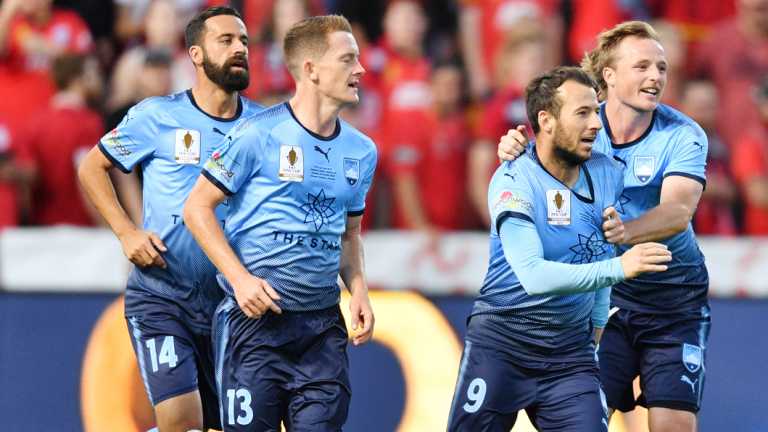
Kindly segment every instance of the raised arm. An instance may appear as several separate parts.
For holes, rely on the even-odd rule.
[[[637,244],[642,242],[663,240],[686,230],[694,214],[703,191],[703,185],[698,181],[684,176],[672,175],[665,178],[662,184],[660,201],[659,205],[651,209],[639,218],[625,222],[625,234],[622,243],[627,244]]]

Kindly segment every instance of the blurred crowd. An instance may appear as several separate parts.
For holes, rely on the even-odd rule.
[[[709,135],[708,183],[693,224],[700,235],[768,235],[768,0],[238,0],[1,0],[0,5],[0,228],[23,225],[100,225],[99,218],[82,197],[74,171],[79,160],[106,132],[116,127],[129,107],[144,98],[184,90],[192,85],[195,73],[183,46],[183,27],[191,16],[204,7],[228,3],[241,11],[250,35],[249,59],[251,82],[244,95],[267,105],[287,99],[294,87],[282,61],[282,39],[290,25],[306,16],[341,12],[353,22],[366,72],[359,105],[342,113],[345,119],[372,137],[379,148],[379,166],[364,220],[368,228],[415,229],[434,237],[447,230],[485,229],[488,223],[486,196],[488,181],[497,164],[496,144],[507,129],[527,123],[522,89],[531,78],[556,64],[578,64],[585,51],[593,47],[597,33],[627,19],[649,20],[660,33],[671,68],[663,101],[690,115]],[[115,171],[118,196],[134,218],[140,219],[140,172],[128,175]]]

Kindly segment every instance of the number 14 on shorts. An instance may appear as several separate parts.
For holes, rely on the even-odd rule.
[[[178,358],[175,352],[174,340],[174,336],[164,336],[159,352],[157,350],[157,344],[156,340],[161,338],[154,338],[146,340],[146,346],[148,350],[152,369],[152,372],[158,372],[160,364],[168,364],[169,369],[177,366]]]

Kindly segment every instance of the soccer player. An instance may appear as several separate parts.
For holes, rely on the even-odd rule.
[[[374,142],[337,117],[343,107],[358,102],[358,86],[364,70],[359,61],[359,49],[346,18],[334,15],[308,18],[292,26],[284,40],[285,61],[296,82],[296,92],[288,102],[274,106],[242,122],[227,135],[227,143],[209,159],[184,208],[184,221],[219,271],[219,281],[228,298],[218,307],[214,320],[217,378],[224,431],[279,431],[281,420],[290,431],[339,431],[346,420],[351,395],[346,351],[348,334],[339,307],[338,275],[351,292],[350,308],[355,346],[371,338],[374,322],[364,275],[360,227],[367,191],[371,185],[377,158]],[[230,205],[225,235],[213,210],[228,197]]]
[[[616,162],[602,154],[592,153],[592,146],[600,127],[595,83],[582,69],[571,67],[559,67],[534,79],[526,89],[527,114],[536,135],[536,144],[521,157],[498,168],[489,185],[488,204],[491,219],[491,255],[485,280],[472,311],[448,426],[449,431],[507,431],[514,425],[518,410],[525,408],[533,424],[541,431],[607,431],[607,410],[602,400],[593,340],[593,326],[602,327],[608,318],[608,298],[611,285],[647,272],[665,271],[671,256],[665,246],[653,243],[638,244],[618,259],[602,232],[603,219],[612,214],[613,206],[622,191],[622,171]],[[619,235],[623,229],[617,218],[606,237]]]
[[[704,131],[687,116],[659,102],[666,84],[668,63],[656,32],[649,24],[641,22],[626,22],[598,35],[598,47],[584,57],[582,67],[596,79],[605,102],[601,107],[601,118],[604,129],[599,133],[594,149],[609,155],[624,165],[624,190],[617,207],[618,213],[627,220],[623,234],[612,239],[623,252],[634,244],[646,241],[660,241],[668,246],[674,257],[667,272],[649,275],[620,283],[613,289],[611,301],[617,312],[612,315],[604,332],[599,353],[601,378],[610,408],[628,412],[638,404],[649,408],[649,427],[652,432],[696,431],[696,414],[700,408],[705,374],[705,356],[710,325],[710,311],[707,298],[709,280],[703,256],[699,249],[690,223],[705,185],[705,168],[708,144]],[[517,129],[504,137],[499,147],[500,156],[507,159],[506,150],[516,153],[526,138]],[[642,395],[636,400],[633,393],[632,382],[639,374]]]
[[[103,137],[98,145],[89,152],[79,170],[80,179],[89,197],[121,242],[125,254],[136,266],[129,277],[125,298],[125,314],[146,390],[153,405],[160,432],[220,428],[218,404],[215,393],[211,324],[212,315],[222,296],[215,279],[215,269],[183,225],[182,214],[183,203],[199,174],[202,166],[238,118],[257,112],[262,108],[238,95],[249,83],[247,64],[247,33],[242,20],[234,8],[218,7],[205,10],[192,19],[186,27],[185,36],[189,54],[196,68],[196,83],[192,89],[165,97],[155,97],[144,100],[129,111],[119,126]],[[114,166],[127,173],[139,165],[143,174],[143,229],[134,226],[117,200],[107,173]],[[225,208],[216,210],[218,220],[224,220]]]

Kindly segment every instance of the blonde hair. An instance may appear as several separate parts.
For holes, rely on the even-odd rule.
[[[635,37],[643,39],[651,39],[660,43],[660,39],[657,33],[651,25],[645,22],[639,21],[628,21],[617,25],[611,29],[604,31],[598,35],[598,46],[591,51],[586,53],[581,63],[581,67],[591,75],[597,84],[599,89],[599,95],[601,100],[605,98],[607,90],[607,84],[603,77],[603,70],[607,67],[613,67],[616,59],[615,53],[616,49],[623,40],[628,37]]]
[[[298,78],[303,56],[309,55],[316,57],[322,56],[329,47],[327,35],[339,31],[352,33],[352,29],[348,20],[340,15],[325,15],[307,18],[291,26],[284,39],[283,47],[286,64],[294,78]]]

